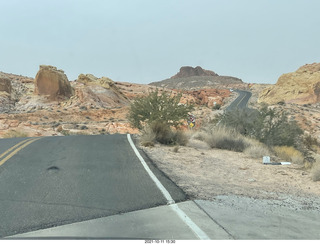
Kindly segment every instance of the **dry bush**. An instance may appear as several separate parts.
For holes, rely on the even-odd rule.
[[[245,138],[235,131],[225,127],[216,127],[211,130],[208,134],[205,139],[206,143],[212,148],[224,149],[227,150],[239,152],[243,152],[247,147],[248,145],[245,140]]]
[[[313,181],[320,181],[320,162],[318,162],[314,164],[311,171],[311,176]]]
[[[253,158],[261,158],[264,156],[270,156],[271,154],[271,153],[267,146],[257,141],[252,139],[253,140],[247,140],[247,142],[249,145],[244,151],[245,154]]]
[[[12,130],[8,131],[2,136],[5,138],[9,138],[24,137],[28,137],[28,134],[24,132],[20,131]]]
[[[193,139],[199,140],[201,141],[205,141],[207,137],[208,134],[204,131],[197,131],[190,137]]]
[[[142,131],[141,138],[140,136],[140,141],[141,145],[146,147],[150,147],[154,146],[155,141],[156,137],[156,135],[148,125],[147,127],[145,127]]]
[[[154,146],[154,143],[157,142],[167,145],[179,145],[184,146],[188,143],[189,139],[190,136],[184,132],[180,130],[174,130],[167,124],[160,122],[155,122],[149,126],[147,125],[142,131],[140,141],[143,146]]]
[[[189,140],[189,136],[184,132],[180,130],[177,130],[174,135],[174,139],[173,139],[176,145],[177,144],[182,146],[186,146]]]
[[[276,155],[277,156],[283,160],[285,160],[293,163],[302,165],[304,162],[304,158],[302,153],[293,147],[291,146],[277,146],[273,148],[273,149]]]

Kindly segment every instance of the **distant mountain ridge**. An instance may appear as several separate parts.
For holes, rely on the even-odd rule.
[[[238,78],[230,76],[220,76],[216,73],[210,70],[206,70],[198,66],[194,68],[190,66],[183,66],[177,74],[168,79],[160,81],[150,83],[149,85],[172,89],[188,89],[208,87],[215,87],[223,85],[238,84],[243,84],[242,80]]]

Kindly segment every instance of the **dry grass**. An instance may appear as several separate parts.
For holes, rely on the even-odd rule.
[[[266,145],[263,144],[256,140],[251,139],[247,139],[247,142],[249,145],[244,151],[245,154],[253,158],[261,158],[264,156],[269,156],[272,154]]]
[[[215,148],[222,149],[239,152],[243,152],[248,146],[248,145],[244,137],[235,131],[228,128],[222,127],[215,127],[208,131],[207,135],[205,135],[204,140],[211,148]]]
[[[155,142],[159,142],[159,143],[167,145],[179,145],[183,146],[187,145],[188,142],[190,138],[190,134],[180,130],[174,130],[167,125],[159,123],[156,123],[150,126],[146,126],[142,131],[140,139],[140,142],[142,146],[151,147],[155,145]]]
[[[156,135],[151,128],[147,126],[142,131],[142,133],[140,138],[140,142],[142,146],[149,147],[153,147],[156,139]]]
[[[294,148],[295,147],[281,146],[277,146],[273,148],[275,152],[276,156],[277,156],[283,160],[284,160],[297,164],[302,165],[304,162],[304,158],[301,152]]]
[[[21,131],[11,130],[7,132],[2,136],[5,138],[11,138],[24,137],[28,137],[28,134],[24,132]]]
[[[311,170],[311,176],[313,181],[320,181],[320,162],[316,162],[313,166]]]

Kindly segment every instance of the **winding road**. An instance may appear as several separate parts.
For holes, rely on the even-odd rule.
[[[252,93],[248,91],[240,90],[234,90],[239,94],[238,96],[226,109],[226,111],[228,111],[240,108],[241,109],[247,108],[247,106],[248,102],[252,95]]]

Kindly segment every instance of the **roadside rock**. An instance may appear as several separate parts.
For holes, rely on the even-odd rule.
[[[312,104],[320,102],[320,63],[315,63],[311,64],[307,64],[299,68],[297,71],[281,75],[275,85],[262,91],[259,96],[258,102],[260,103],[264,102],[270,104],[275,104],[281,102],[300,104]]]
[[[62,70],[57,70],[57,68],[53,66],[41,65],[40,64],[40,69],[37,74],[35,80],[35,94],[40,95],[48,95],[50,99],[55,100],[60,98],[71,97],[73,93],[73,90],[67,77]]]

